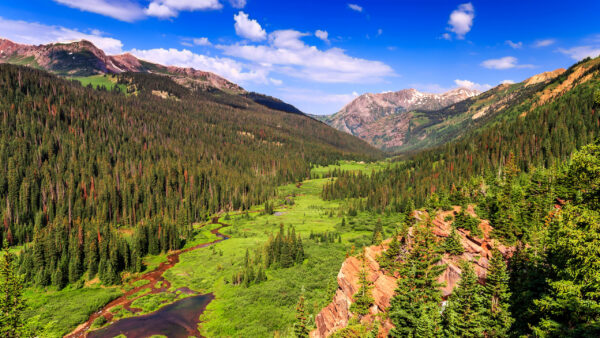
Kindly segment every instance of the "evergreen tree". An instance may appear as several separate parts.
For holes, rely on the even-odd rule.
[[[450,234],[445,240],[443,246],[444,249],[446,253],[448,253],[452,255],[462,255],[464,252],[464,248],[461,241],[461,238],[456,231],[454,227],[453,227]]]
[[[304,338],[309,336],[308,319],[305,309],[305,303],[304,296],[301,295],[297,304],[296,309],[296,321],[294,325],[294,332],[296,336],[300,338]]]
[[[378,219],[375,226],[373,230],[372,239],[372,244],[376,245],[380,244],[383,239],[383,227],[381,221],[381,219]]]
[[[395,328],[390,331],[390,335],[396,337],[416,336],[425,337],[432,337],[441,334],[441,324],[440,307],[441,297],[440,284],[437,280],[446,267],[437,263],[441,260],[430,224],[416,224],[413,229],[413,242],[409,253],[399,269],[400,276],[394,296],[390,302],[389,316]]]
[[[386,270],[389,273],[395,271],[396,267],[396,261],[401,252],[402,245],[398,239],[398,234],[395,234],[393,237],[387,250],[383,252],[383,254],[378,257],[378,261],[381,268]]]
[[[349,310],[360,316],[367,315],[372,304],[373,304],[374,300],[371,294],[371,290],[373,287],[372,282],[369,281],[368,276],[367,270],[366,259],[364,251],[361,256],[361,263],[362,261],[361,269],[359,273],[359,282],[358,280],[359,288],[358,290],[353,296],[354,301],[351,306]]]
[[[445,335],[449,337],[484,337],[484,327],[485,321],[483,313],[483,290],[477,281],[477,277],[469,261],[463,261],[461,265],[461,279],[449,297],[443,313],[443,323]]]
[[[6,249],[0,253],[0,336],[10,338],[18,338],[30,335],[25,328],[25,323],[23,317],[23,312],[26,307],[23,297],[23,281],[21,276],[16,273],[16,256]]]
[[[498,250],[494,250],[489,266],[484,287],[484,309],[486,318],[485,329],[487,337],[506,337],[513,321],[509,309],[509,301],[511,295],[509,291],[509,276],[503,255]]]

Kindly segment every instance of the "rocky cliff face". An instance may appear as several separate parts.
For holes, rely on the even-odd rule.
[[[492,229],[488,221],[482,220],[479,226],[484,234],[483,238],[474,237],[468,231],[461,229],[457,231],[460,236],[465,252],[460,256],[445,254],[440,263],[446,265],[446,269],[439,279],[445,285],[441,290],[444,297],[450,295],[453,289],[460,280],[461,270],[459,261],[466,260],[472,263],[475,271],[481,281],[485,280],[486,275],[493,248],[497,248],[506,258],[513,254],[514,248],[504,246],[489,238]],[[311,332],[311,337],[316,338],[326,337],[338,330],[347,326],[349,321],[354,315],[348,310],[353,301],[352,296],[359,290],[358,278],[361,267],[361,261],[355,257],[348,257],[344,262],[337,276],[338,288],[332,302],[320,311],[315,320],[317,328]],[[375,314],[387,311],[396,286],[397,276],[386,275],[380,268],[376,258],[387,248],[391,240],[389,238],[380,245],[365,248],[365,257],[367,262],[368,278],[373,284],[372,294],[374,301],[370,314],[362,318],[361,322],[372,322]],[[444,221],[445,217],[453,213],[452,211],[438,213],[433,222],[434,227],[433,231],[440,241],[449,236],[451,231],[451,222]],[[386,337],[388,332],[393,326],[389,320],[384,322],[380,331],[380,337]],[[430,216],[426,213],[417,211],[414,215],[418,220],[424,220]],[[473,208],[469,207],[466,211],[475,217]],[[410,231],[406,242],[410,243]],[[454,207],[456,212],[460,211],[460,207]]]
[[[357,136],[376,146],[384,149],[402,146],[411,120],[418,116],[412,111],[434,111],[479,94],[479,91],[463,88],[459,88],[440,94],[423,93],[413,89],[407,89],[399,91],[376,94],[367,93],[358,97],[348,104],[337,113],[324,119],[325,122],[337,129]]]

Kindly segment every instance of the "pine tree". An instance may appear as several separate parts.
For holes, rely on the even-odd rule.
[[[448,253],[452,255],[462,255],[464,252],[464,248],[461,241],[461,238],[456,231],[454,227],[453,226],[450,234],[446,239],[444,242],[443,247],[446,253]]]
[[[375,226],[373,230],[372,239],[372,244],[376,245],[380,244],[383,239],[383,227],[381,221],[381,219],[378,219]]]
[[[451,337],[483,337],[485,320],[483,313],[483,290],[477,281],[477,277],[469,261],[464,261],[461,265],[461,278],[459,282],[448,299],[447,304],[443,313],[443,325],[446,336]]]
[[[353,295],[354,303],[353,302],[349,310],[361,316],[367,315],[372,304],[373,304],[374,300],[371,294],[371,290],[373,287],[372,283],[368,279],[367,267],[366,263],[366,259],[364,251],[361,256],[362,265],[359,274],[359,282],[358,280],[359,287],[358,291]]]
[[[378,258],[379,262],[381,268],[385,269],[389,273],[394,271],[396,267],[396,261],[401,251],[401,244],[398,240],[398,234],[395,234],[392,238],[388,249]]]
[[[506,337],[513,321],[509,308],[510,293],[508,288],[509,276],[504,258],[498,250],[494,250],[492,257],[489,263],[489,267],[484,288],[484,303],[486,319],[485,327],[486,337]]]
[[[16,256],[7,250],[7,249],[0,253],[0,336],[10,338],[18,338],[30,335],[26,332],[25,323],[22,316],[26,306],[23,296],[23,281],[21,276],[16,273]]]
[[[296,321],[294,325],[294,332],[296,337],[300,337],[304,338],[309,336],[308,320],[307,315],[305,309],[305,303],[304,296],[301,295],[297,304],[296,309]]]
[[[441,320],[440,313],[441,292],[439,288],[441,285],[437,280],[446,267],[437,263],[441,260],[430,224],[418,224],[413,227],[413,243],[409,253],[399,269],[400,276],[394,296],[390,302],[389,316],[395,328],[390,331],[390,335],[396,337],[416,336],[429,337],[437,335],[441,332],[440,324]]]

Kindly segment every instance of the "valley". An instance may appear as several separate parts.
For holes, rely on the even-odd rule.
[[[433,6],[417,2],[344,2],[168,1],[56,0],[37,3],[0,3],[0,83],[0,338],[182,338],[199,337],[350,338],[418,337],[429,338],[600,337],[600,37],[594,25],[599,4],[588,0],[578,4],[546,3],[446,2]]]
[[[245,336],[264,336],[276,331],[283,336],[293,335],[294,314],[287,311],[296,304],[301,294],[305,297],[312,320],[331,298],[337,286],[335,277],[344,258],[358,248],[371,243],[375,224],[382,223],[385,237],[392,235],[404,219],[403,215],[385,217],[374,213],[362,212],[353,217],[344,216],[344,203],[340,201],[325,202],[320,196],[323,185],[329,178],[315,178],[296,184],[282,185],[278,190],[278,196],[270,202],[276,205],[272,214],[264,214],[264,206],[257,206],[244,213],[223,214],[204,224],[195,225],[195,238],[181,250],[146,260],[147,272],[126,277],[122,288],[111,289],[118,298],[90,310],[70,313],[72,320],[60,319],[63,314],[34,305],[39,293],[45,294],[43,290],[36,289],[26,290],[25,299],[30,304],[32,316],[28,320],[42,320],[52,323],[40,332],[43,336],[58,337],[64,334],[68,337],[79,337],[88,331],[91,337],[118,327],[125,318],[144,318],[145,314],[158,312],[154,320],[168,320],[168,315],[159,315],[162,308],[180,302],[188,297],[206,297],[197,295],[212,294],[212,300],[185,311],[196,313],[200,309],[206,308],[195,324],[200,333],[205,336],[233,335],[239,333]],[[231,275],[240,270],[246,250],[254,251],[279,229],[280,224],[293,228],[302,238],[307,258],[300,265],[288,268],[266,270],[268,280],[248,287],[231,284]],[[390,163],[383,162],[375,163],[344,162],[339,165],[313,168],[313,175],[318,177],[334,170],[362,171],[366,173],[388,167]],[[73,291],[81,292],[83,297],[100,297],[104,289],[86,286],[81,289],[67,288],[47,294],[55,298],[64,297],[74,301]],[[138,335],[134,332],[150,332],[147,325],[141,320],[138,324],[125,324],[133,338]],[[92,315],[71,332],[63,330],[87,313]],[[332,242],[323,242],[310,238],[311,234],[336,236]],[[165,326],[162,334],[168,336],[169,327]],[[268,314],[279,313],[277,321]],[[244,308],[243,314],[233,309]]]

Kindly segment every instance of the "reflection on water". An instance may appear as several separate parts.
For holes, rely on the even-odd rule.
[[[174,338],[194,336],[199,337],[198,326],[198,319],[208,304],[215,297],[211,294],[205,294],[203,295],[193,296],[175,302],[162,308],[155,312],[141,316],[122,319],[104,328],[89,332],[88,337],[113,337],[123,334],[129,338],[142,338],[154,335],[163,335],[170,338]]]

